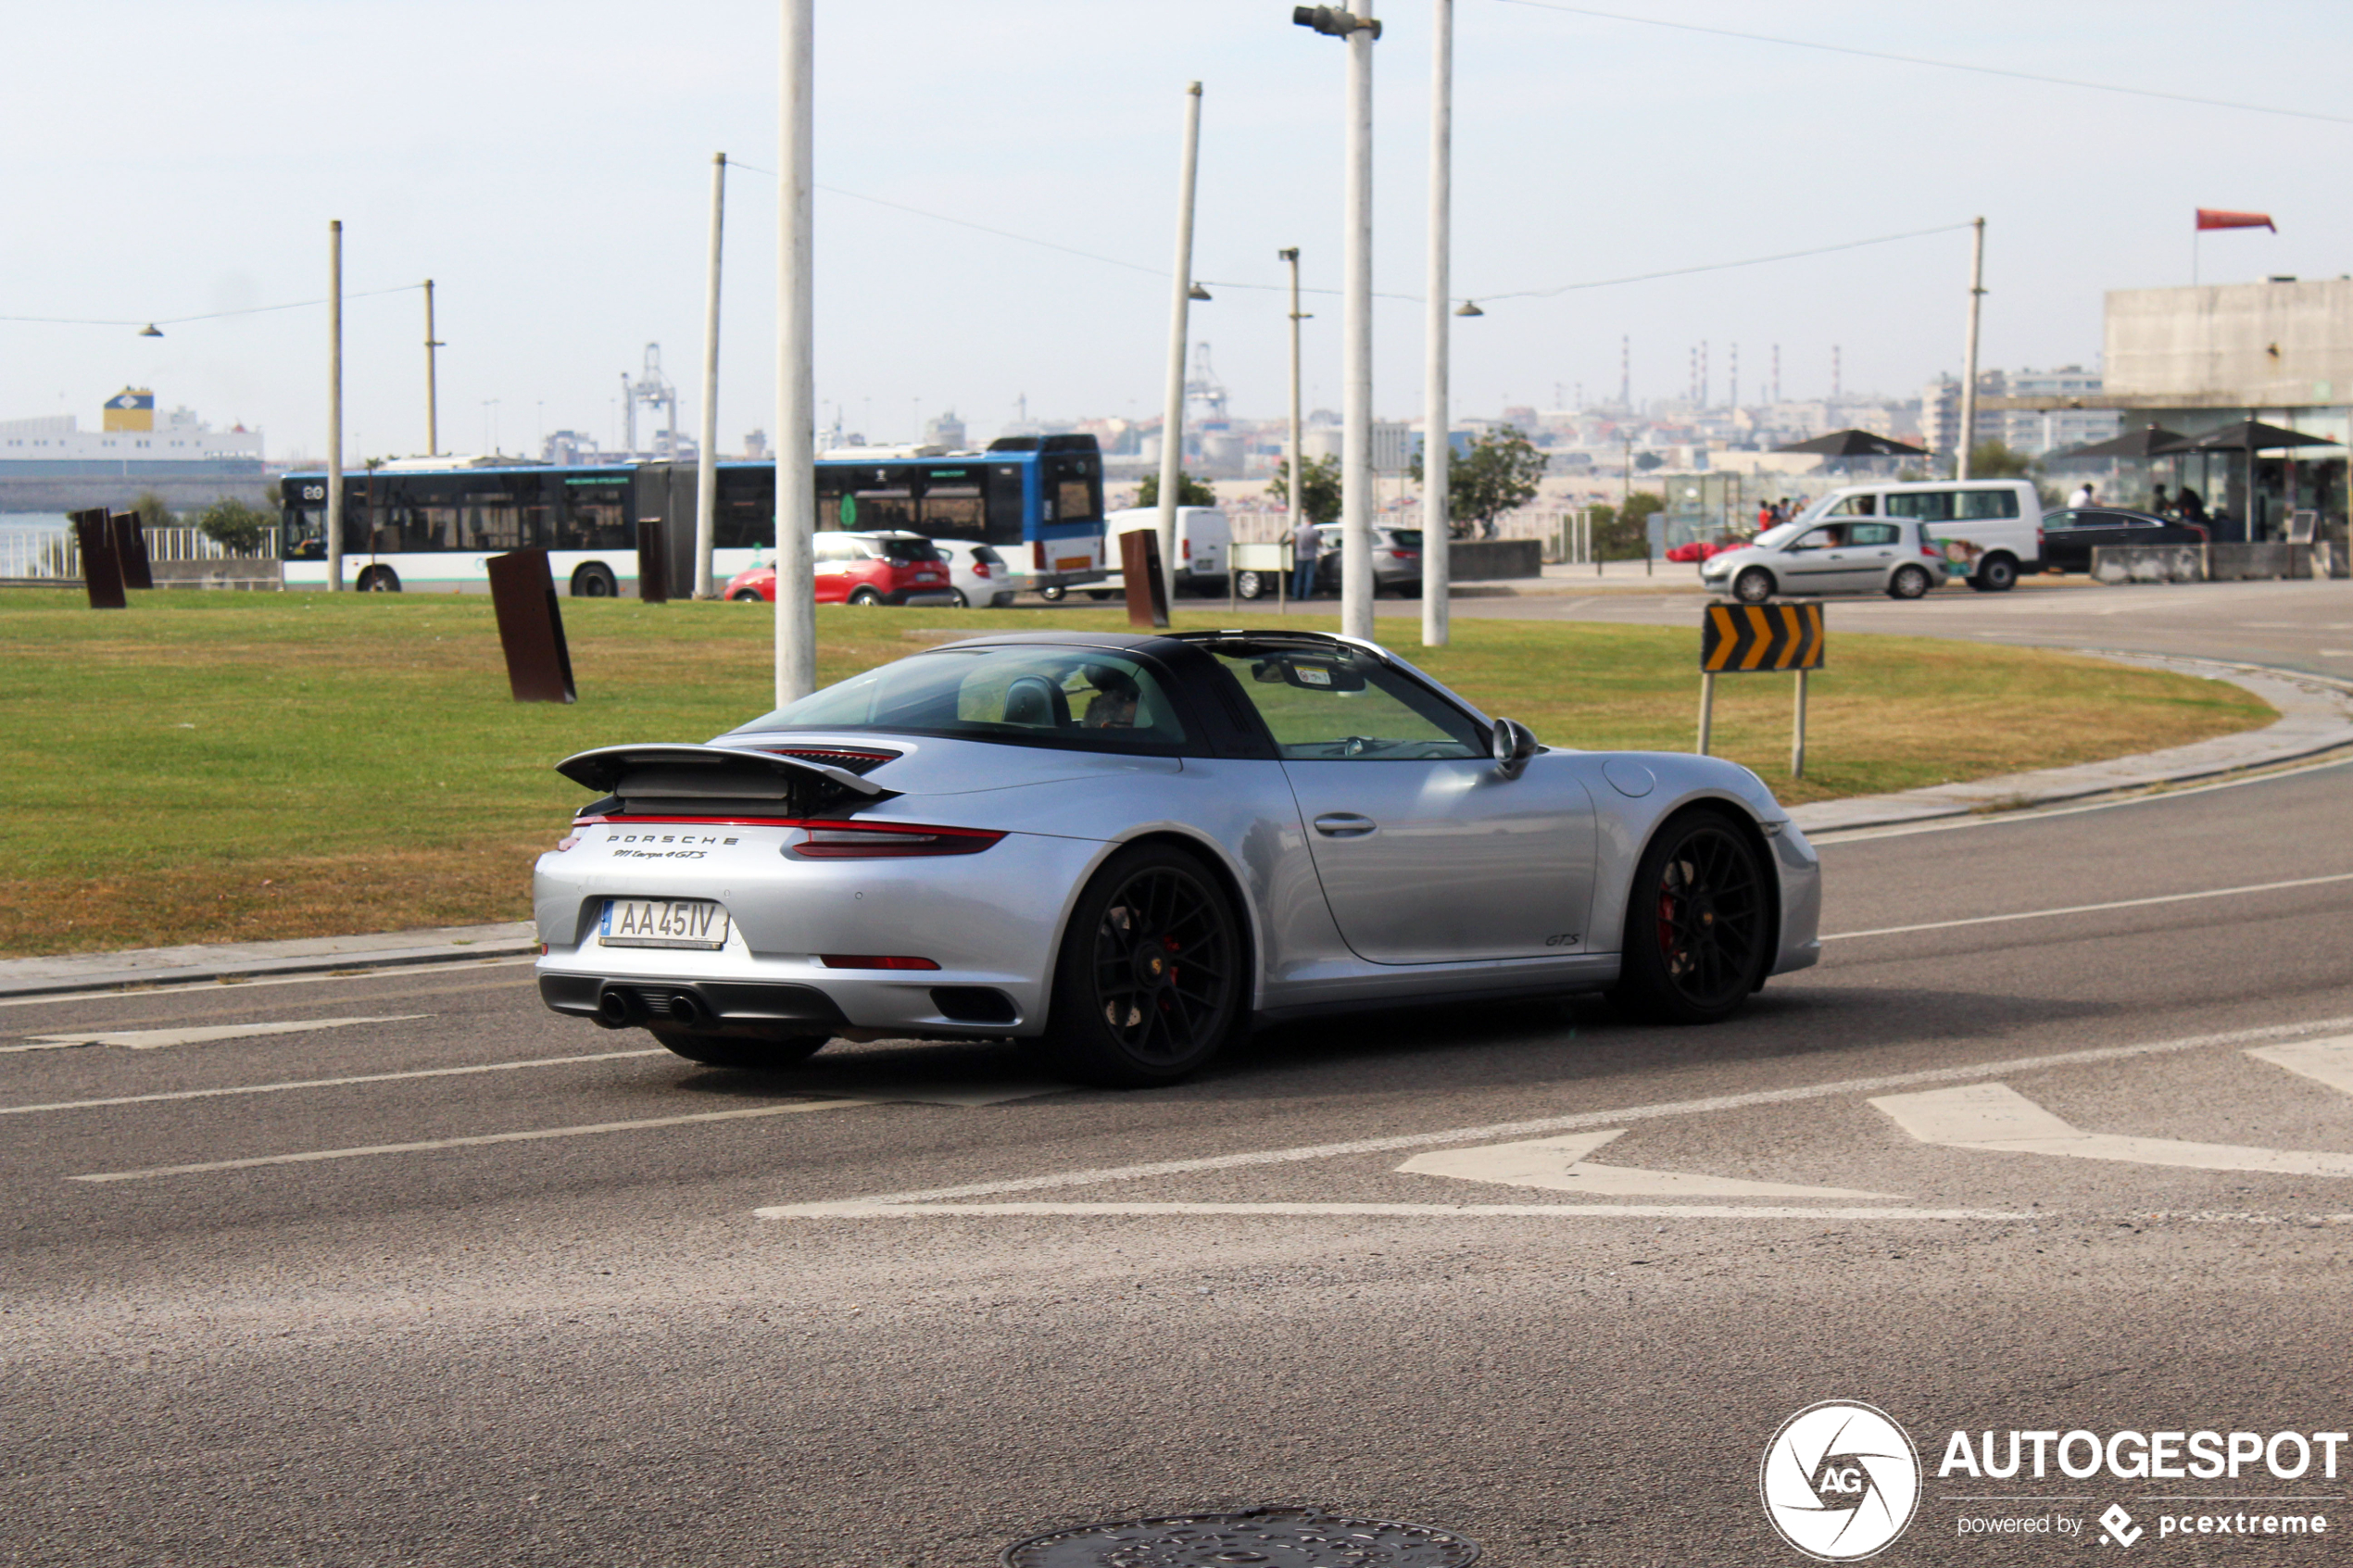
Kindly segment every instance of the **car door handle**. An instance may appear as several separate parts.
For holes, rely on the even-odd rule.
[[[1373,833],[1378,825],[1370,819],[1355,813],[1344,812],[1333,812],[1320,815],[1314,820],[1314,825],[1318,832],[1327,836],[1341,837],[1360,836]]]

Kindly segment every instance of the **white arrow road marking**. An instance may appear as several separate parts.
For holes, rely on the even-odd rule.
[[[420,1014],[339,1018],[170,1029],[110,1031],[31,1036],[26,1043],[5,1047],[0,1050],[19,1051],[68,1048],[85,1046],[112,1046],[142,1050],[229,1039],[307,1032],[361,1024],[410,1021],[434,1016]]]
[[[2246,1054],[2348,1094],[2353,1094],[2353,1036],[2340,1036],[2247,1050]]]
[[[2353,1154],[2286,1150],[2082,1132],[2003,1084],[1994,1083],[1921,1093],[1877,1098],[1869,1101],[1921,1143],[1995,1152],[2055,1155],[2181,1168],[2353,1178]]]
[[[1585,1157],[1624,1133],[1620,1128],[1534,1140],[1427,1153],[1416,1156],[1396,1168],[1401,1172],[1602,1197],[1807,1198],[1894,1200],[1903,1196],[1856,1190],[1809,1186],[1589,1163]]]

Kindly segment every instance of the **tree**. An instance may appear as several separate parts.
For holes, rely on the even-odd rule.
[[[2014,451],[1999,439],[1977,443],[1970,450],[1970,476],[1981,479],[2026,478],[2033,473],[2035,466],[2027,456]]]
[[[1633,467],[1639,471],[1651,471],[1663,466],[1664,459],[1657,453],[1645,451],[1635,456]]]
[[[154,491],[146,491],[140,494],[132,504],[132,509],[139,518],[144,528],[162,528],[177,526],[180,521],[170,510],[161,496]]]
[[[232,497],[221,497],[205,508],[196,518],[196,527],[207,536],[236,554],[254,554],[267,538],[276,521],[267,512]]]
[[[1590,507],[1592,545],[1598,556],[1604,560],[1642,559],[1649,555],[1647,518],[1665,508],[1661,496],[1646,491],[1632,494],[1623,509],[1604,501]]]
[[[1339,460],[1332,457],[1308,458],[1302,464],[1302,486],[1301,503],[1305,521],[1319,525],[1338,521],[1342,512],[1342,489]],[[1287,508],[1290,503],[1289,461],[1279,462],[1275,475],[1265,492],[1269,499]]]
[[[1180,468],[1178,475],[1177,506],[1192,508],[1214,508],[1219,504],[1213,486],[1183,472]],[[1135,506],[1139,508],[1155,508],[1158,504],[1159,475],[1155,472],[1146,474],[1138,491]]]
[[[1466,532],[1464,525],[1472,525],[1479,535],[1492,537],[1494,521],[1535,497],[1548,461],[1518,428],[1506,424],[1480,433],[1466,453],[1450,461],[1448,489],[1449,520],[1457,533]],[[1417,483],[1424,480],[1423,454],[1417,449],[1409,467],[1410,477]]]

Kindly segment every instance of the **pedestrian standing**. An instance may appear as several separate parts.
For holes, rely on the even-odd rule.
[[[1291,535],[1294,562],[1293,597],[1302,600],[1314,597],[1321,544],[1320,533],[1313,522],[1303,517]]]
[[[2149,509],[2155,515],[2161,517],[2171,517],[2172,504],[2168,495],[2165,485],[2161,482],[2153,483]]]
[[[2096,505],[2095,490],[2093,482],[2086,480],[2079,489],[2070,497],[2069,504],[2070,508],[2089,508]]]

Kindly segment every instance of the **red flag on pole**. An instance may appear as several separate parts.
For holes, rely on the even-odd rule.
[[[2269,214],[2260,213],[2198,208],[2196,217],[2196,231],[2221,230],[2260,227],[2276,233],[2276,228]]]

